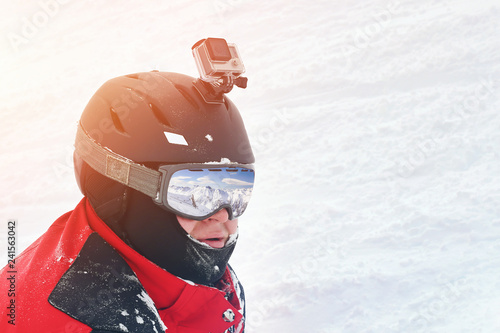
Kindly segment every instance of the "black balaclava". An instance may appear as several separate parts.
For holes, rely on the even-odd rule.
[[[115,233],[139,253],[168,272],[181,278],[199,284],[213,286],[223,275],[227,264],[236,244],[236,237],[231,237],[227,244],[222,248],[213,248],[192,238],[182,227],[178,222],[175,214],[166,210],[155,204],[151,198],[135,190],[130,189],[127,200],[127,208],[122,218],[116,223],[109,224]]]

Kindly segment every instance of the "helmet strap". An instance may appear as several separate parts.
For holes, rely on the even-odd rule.
[[[126,210],[129,189],[128,187],[98,173],[90,168],[89,164],[84,163],[85,179],[84,177],[86,193],[84,193],[89,200],[97,215],[116,232],[116,225],[123,216]]]

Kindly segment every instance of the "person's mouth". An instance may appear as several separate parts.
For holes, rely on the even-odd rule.
[[[226,238],[221,236],[217,236],[213,237],[209,237],[201,239],[198,239],[198,241],[202,242],[214,248],[220,248],[224,247],[226,242]]]

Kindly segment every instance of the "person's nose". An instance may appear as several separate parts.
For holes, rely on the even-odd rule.
[[[229,214],[227,210],[228,209],[223,208],[206,219],[204,221],[208,222],[217,223],[225,223],[227,220],[228,222]]]

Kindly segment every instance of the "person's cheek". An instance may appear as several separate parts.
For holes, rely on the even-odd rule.
[[[238,226],[238,219],[236,219],[227,222],[227,230],[229,234],[233,234],[237,232]]]
[[[182,228],[189,234],[191,234],[196,225],[196,222],[198,221],[188,219],[178,216],[177,215],[177,219]]]

